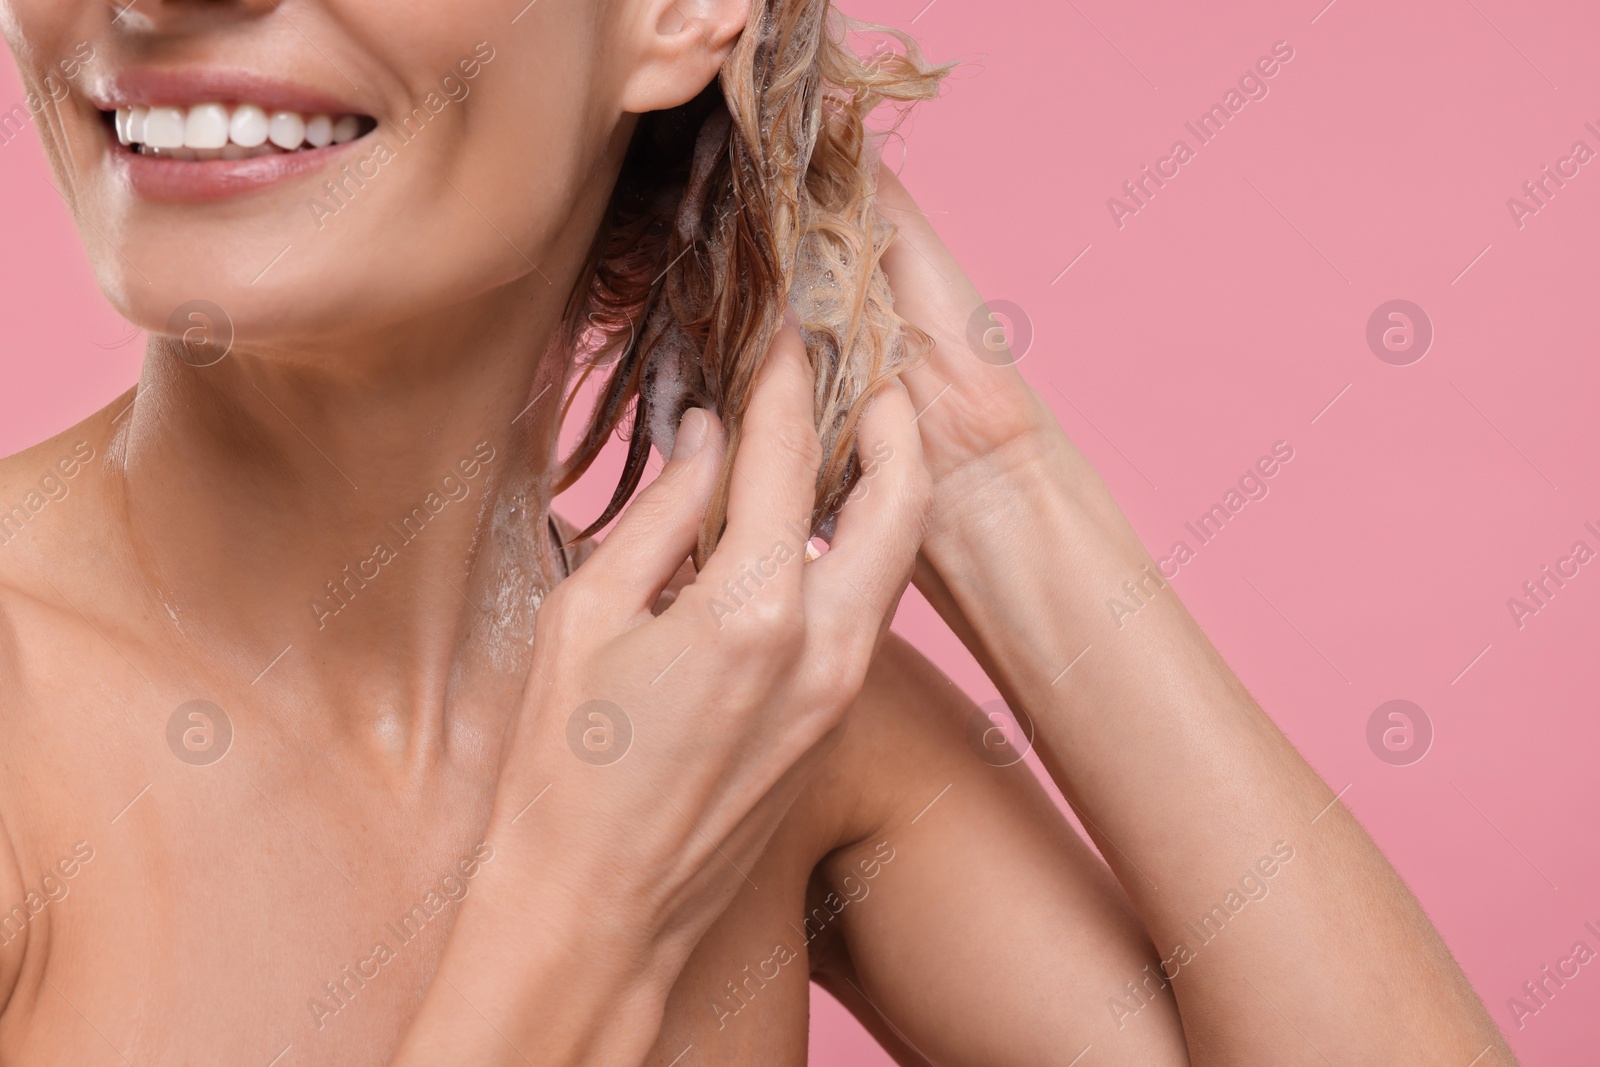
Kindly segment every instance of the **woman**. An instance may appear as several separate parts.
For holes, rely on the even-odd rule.
[[[803,1063],[809,975],[828,986],[903,1063],[1512,1063],[1510,1053],[1416,903],[1361,829],[1250,699],[1167,587],[1103,485],[1013,369],[968,347],[978,297],[901,186],[862,150],[861,118],[879,100],[930,96],[942,72],[894,49],[857,62],[827,35],[824,0],[464,0],[432,5],[352,0],[6,0],[4,30],[38,102],[39,129],[108,299],[154,335],[138,388],[75,428],[0,465],[0,501],[16,501],[0,560],[5,900],[0,1061],[20,1063],[665,1064]],[[1012,753],[996,757],[974,708],[885,625],[912,576],[1035,729],[1034,746],[1107,859],[1083,846]],[[633,437],[614,513],[659,448],[666,463],[590,556],[548,505],[619,425]],[[575,454],[557,455],[563,401],[583,377],[605,379]],[[1137,623],[1116,630],[1101,605],[1128,580],[1143,589]]]

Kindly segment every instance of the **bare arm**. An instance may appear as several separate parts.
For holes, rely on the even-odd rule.
[[[829,855],[806,919],[806,934],[815,934],[816,976],[903,1065],[954,1067],[1019,1067],[1066,1063],[1091,1046],[1083,1064],[1178,1067],[1189,1063],[1175,1001],[1156,971],[1160,960],[1129,901],[1104,863],[1069,825],[1015,748],[1001,746],[980,709],[904,641],[891,637],[882,649],[849,721],[850,739],[828,763],[818,790],[856,813],[848,832],[859,841]],[[1130,984],[1143,998],[1128,1002]]]
[[[899,310],[934,336],[937,346],[924,366],[907,376],[935,483],[935,513],[919,566],[917,584],[979,657],[1008,698],[1035,718],[1042,761],[1095,838],[1136,908],[1170,973],[1194,1063],[1513,1063],[1510,1051],[1414,898],[1354,818],[1334,801],[1331,791],[1261,711],[1177,599],[1100,480],[1013,368],[974,358],[965,331],[980,299],[898,182],[886,173],[880,203],[903,234],[886,259]],[[1128,580],[1145,583],[1145,607],[1118,629],[1104,604]]]

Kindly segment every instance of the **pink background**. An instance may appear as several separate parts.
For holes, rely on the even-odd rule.
[[[1564,1065],[1600,1048],[1600,966],[1588,967],[1518,1031],[1506,1000],[1570,949],[1600,912],[1598,686],[1600,564],[1590,564],[1519,630],[1506,605],[1523,585],[1600,525],[1594,251],[1600,236],[1600,161],[1590,163],[1519,229],[1505,202],[1580,139],[1600,151],[1600,46],[1600,19],[1591,5],[1477,0],[1396,4],[1362,0],[1143,5],[1046,0],[869,0],[851,13],[913,30],[934,57],[964,60],[941,100],[920,109],[890,152],[988,298],[1025,308],[1036,336],[1021,366],[1105,476],[1158,557],[1221,495],[1278,439],[1291,442],[1296,456],[1173,583],[1248,686],[1382,845],[1417,894],[1526,1065]],[[142,343],[101,301],[32,136],[0,147],[0,320],[0,453],[16,451],[101,407],[134,380]],[[1296,52],[1255,100],[1119,230],[1105,202],[1171,146],[1201,114],[1280,39]],[[1368,315],[1395,297],[1419,303],[1437,331],[1426,357],[1408,367],[1381,363],[1364,340]],[[1432,750],[1409,767],[1381,763],[1365,741],[1369,714],[1393,697],[1417,702],[1434,725]],[[830,999],[816,994],[813,1063],[873,1066],[890,1062]],[[997,695],[923,603],[909,598],[898,624],[981,702]],[[572,516],[592,514],[604,486],[597,480],[563,503]],[[8,63],[0,77],[0,107],[22,97]]]

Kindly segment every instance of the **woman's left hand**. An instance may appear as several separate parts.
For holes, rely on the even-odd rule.
[[[931,486],[931,508],[914,578],[916,586],[992,674],[1009,675],[1000,659],[992,659],[980,634],[991,609],[1004,602],[1012,622],[1053,614],[1059,619],[1073,618],[1083,634],[1102,619],[1106,576],[1112,585],[1151,562],[1144,546],[1101,477],[1068,438],[1052,411],[1019,373],[1003,327],[898,179],[880,166],[878,207],[900,232],[882,258],[898,314],[930,335],[934,344],[924,360],[900,374],[910,396]],[[1052,560],[1062,580],[1047,587],[1037,580],[1037,564]],[[1054,677],[1061,663],[1034,664]]]
[[[896,312],[931,336],[934,345],[923,362],[901,374],[915,407],[934,494],[930,541],[935,545],[965,517],[985,512],[997,493],[1016,492],[1022,479],[1033,479],[1048,471],[1058,476],[1081,462],[1049,408],[1017,372],[1004,330],[897,177],[880,166],[878,207],[900,232],[881,260],[893,290]]]

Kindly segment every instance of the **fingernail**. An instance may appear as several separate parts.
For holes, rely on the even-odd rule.
[[[674,442],[671,460],[676,461],[689,459],[699,452],[705,443],[709,422],[706,412],[698,407],[691,407],[685,413],[680,422]]]
[[[792,306],[786,306],[784,311],[783,318],[784,323],[798,331],[801,327],[798,317]]]

